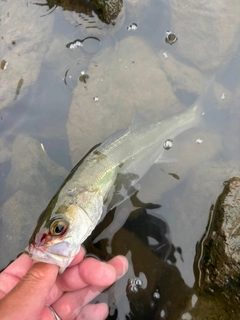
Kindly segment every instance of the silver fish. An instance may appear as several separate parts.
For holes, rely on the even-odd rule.
[[[116,132],[110,136],[94,149],[77,164],[59,190],[39,217],[37,225],[25,251],[35,260],[56,264],[60,267],[60,272],[64,271],[79,251],[82,243],[91,233],[96,226],[101,216],[109,210],[115,207],[120,203],[131,196],[136,190],[135,185],[155,162],[159,162],[165,150],[163,146],[166,139],[172,139],[189,128],[197,126],[201,119],[201,107],[193,106],[186,111],[163,121],[152,124],[131,125],[129,129]]]

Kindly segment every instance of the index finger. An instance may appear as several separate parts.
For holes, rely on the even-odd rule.
[[[33,260],[27,255],[24,253],[20,256],[14,261],[6,268],[4,269],[0,275],[0,276],[3,274],[7,274],[17,278],[20,279],[25,275],[32,265],[33,264]]]
[[[85,255],[85,249],[82,247],[80,247],[80,251],[78,253],[74,258],[73,260],[68,267],[68,268],[71,267],[72,267],[80,263],[83,259]]]
[[[116,277],[116,270],[111,264],[97,260],[94,258],[88,257],[83,260],[80,264],[66,270],[63,274],[58,277],[57,281],[57,285],[64,291],[71,291],[78,290],[85,287],[89,285],[103,286],[107,286],[115,281]]]
[[[61,297],[64,292],[69,291],[73,291],[81,289],[86,287],[89,285],[99,285],[99,284],[108,286],[114,282],[116,278],[116,272],[115,267],[111,265],[104,262],[101,262],[93,258],[86,258],[79,264],[65,270],[63,274],[59,275],[56,282],[52,288],[50,292],[47,300],[47,304],[52,304]]]
[[[83,260],[80,264],[73,267],[67,269],[63,274],[59,276],[50,293],[48,299],[47,303],[51,304],[58,300],[64,292],[78,290],[86,287],[90,285],[103,287],[104,286],[108,286],[110,285],[123,274],[125,273],[128,267],[128,263],[125,257],[118,256],[107,262],[101,262],[93,258],[87,258]]]
[[[0,273],[0,299],[6,295],[9,291],[11,291],[22,278],[30,268],[33,264],[33,260],[25,254],[23,254],[18,258],[5,269],[5,270]]]

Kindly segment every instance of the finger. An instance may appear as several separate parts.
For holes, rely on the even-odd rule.
[[[23,254],[19,257],[6,268],[2,273],[5,273],[11,275],[20,279],[27,273],[28,269],[32,266],[33,262],[33,260],[28,256],[29,255]]]
[[[129,264],[128,263],[128,259],[127,261],[126,257],[122,256],[119,255],[108,261],[108,264],[112,265],[115,268],[116,272],[116,280],[120,279],[126,273],[128,269]]]
[[[85,258],[79,265],[74,268],[67,269],[63,275],[58,278],[59,284],[62,288],[63,291],[71,291],[80,289],[88,285],[107,286],[114,282],[116,278],[116,272],[115,267],[107,263],[99,261],[93,258]]]
[[[16,320],[21,319],[38,319],[39,316],[46,302],[47,296],[53,285],[56,279],[58,272],[58,268],[56,265],[41,263],[36,263],[31,267],[27,273],[18,284],[14,287],[12,291],[0,301],[1,319],[5,319],[4,316],[8,319],[9,314],[11,314],[11,318]]]
[[[25,254],[22,254],[22,255],[7,267],[0,275],[0,299],[2,298],[9,292],[14,288],[19,281],[26,273],[33,263],[33,260]]]
[[[60,317],[61,319],[68,320],[73,320],[77,318],[77,317],[80,313],[81,309],[106,288],[106,287],[93,286],[89,286],[79,290],[65,293],[59,300],[52,305],[54,309]]]
[[[105,286],[109,286],[115,281],[116,277],[116,272],[115,267],[105,262],[101,262],[93,258],[86,258],[78,265],[66,269],[65,272],[58,277],[56,282],[51,291],[47,300],[47,304],[52,304],[62,296],[63,292],[69,291],[73,291],[81,289],[89,285]]]
[[[87,305],[81,309],[80,313],[77,317],[76,320],[103,320],[107,318],[108,314],[109,313],[107,304],[103,303],[99,303],[97,304],[91,304]]]
[[[67,269],[63,275],[59,276],[58,280],[59,286],[61,286],[63,291],[68,291],[79,290],[87,285],[104,286],[109,286],[115,281],[117,277],[121,277],[124,273],[125,274],[128,268],[128,262],[126,258],[122,256],[117,256],[107,262],[101,262],[93,258],[87,258],[82,261],[80,265],[79,265],[74,268]]]
[[[79,314],[75,319],[78,320],[102,320],[107,318],[109,311],[108,307],[106,303],[99,303],[97,304],[89,304],[82,308]],[[39,318],[39,320],[53,320],[54,318],[53,314],[49,307],[44,307]]]
[[[81,246],[79,253],[78,253],[70,264],[69,267],[75,266],[76,265],[80,263],[83,259],[85,255],[85,249],[82,247]]]
[[[95,265],[98,267],[95,269],[88,269],[88,275],[85,275],[85,278],[90,276],[95,277],[99,270],[98,264],[104,264],[108,267],[112,266],[114,270],[114,276],[109,276],[104,272],[100,272],[100,276],[97,282],[98,284],[100,283],[101,285],[93,285],[85,287],[80,290],[65,293],[57,302],[52,305],[61,318],[65,320],[72,320],[76,318],[80,312],[82,307],[86,305],[117,279],[118,279],[126,273],[128,267],[128,263],[126,258],[121,256],[117,256],[111,260],[107,263],[103,263],[96,260],[95,261],[99,263]],[[108,281],[112,281],[107,283],[104,277],[108,277]],[[87,258],[83,261],[88,260]],[[111,268],[108,270],[112,270]]]
[[[79,264],[83,259],[85,254],[85,250],[82,246],[79,252],[69,266],[64,272],[63,274],[59,276],[57,281],[56,282],[53,286],[49,294],[48,298],[46,302],[49,306],[50,305],[60,298],[64,291],[65,291],[59,283],[61,283],[61,280],[58,279],[61,278],[59,279],[66,277],[70,274],[70,276],[74,278],[74,271],[74,266]],[[69,269],[73,270],[69,272],[68,269]],[[67,275],[64,274],[68,273],[67,274]]]

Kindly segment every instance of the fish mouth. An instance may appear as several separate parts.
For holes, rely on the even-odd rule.
[[[52,264],[54,264],[64,269],[70,264],[74,257],[69,256],[65,256],[61,254],[54,253],[49,251],[45,248],[44,249],[35,247],[35,246],[32,244],[25,248],[24,253],[28,255],[31,258],[36,261],[41,262]]]

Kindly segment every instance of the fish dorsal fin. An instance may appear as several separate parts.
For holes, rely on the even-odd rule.
[[[116,141],[120,138],[125,134],[127,130],[122,129],[120,130],[119,130],[115,132],[108,137],[104,140],[102,142],[98,147],[95,152],[97,151],[101,151],[102,149]]]
[[[115,132],[108,137],[101,143],[97,149],[98,150],[100,151],[101,150],[112,143],[123,137],[127,132],[131,131],[132,126],[133,127],[140,126],[141,124],[146,125],[147,123],[151,123],[151,122],[144,118],[142,114],[135,108],[134,116],[128,129],[121,129]]]
[[[146,123],[150,122],[142,115],[136,107],[134,109],[134,113],[130,126],[130,128],[134,126],[140,125],[142,124],[146,125]]]

